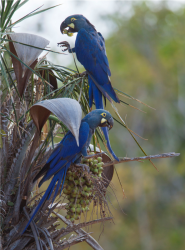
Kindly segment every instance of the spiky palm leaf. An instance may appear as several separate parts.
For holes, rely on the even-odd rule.
[[[79,101],[85,114],[89,113],[88,98],[88,92],[87,77],[67,68],[53,64],[44,57],[38,60],[38,49],[49,51],[42,44],[42,37],[36,45],[31,41],[36,40],[28,35],[21,35],[12,33],[11,28],[17,23],[34,14],[40,13],[46,10],[35,11],[14,23],[10,24],[11,18],[16,10],[28,1],[2,1],[1,20],[1,87],[1,125],[0,142],[1,164],[1,195],[0,199],[1,203],[1,245],[6,249],[44,249],[55,249],[53,248],[63,249],[82,240],[88,240],[89,244],[100,247],[96,241],[86,233],[78,232],[85,224],[78,225],[76,229],[77,236],[70,239],[71,243],[65,241],[61,243],[60,238],[67,233],[74,231],[73,226],[71,230],[56,230],[56,221],[62,217],[56,213],[57,217],[48,217],[49,205],[51,200],[45,204],[41,211],[44,214],[38,225],[31,223],[32,232],[32,236],[20,235],[27,222],[27,218],[39,201],[35,198],[31,200],[33,186],[31,181],[35,173],[43,166],[51,151],[51,143],[55,134],[62,129],[64,135],[67,130],[65,126],[57,117],[49,116],[49,123],[45,124],[41,137],[30,116],[30,107],[34,104],[42,100],[63,97],[70,97]],[[33,55],[33,51],[37,56],[31,61],[26,57],[25,52]],[[57,80],[61,87],[57,89]],[[64,217],[63,222],[69,223]],[[26,36],[26,43],[22,37]],[[55,210],[55,205],[50,211]],[[23,47],[25,53],[21,53]],[[31,48],[32,53],[28,52]],[[39,220],[38,216],[35,221]],[[37,196],[40,198],[41,194]]]

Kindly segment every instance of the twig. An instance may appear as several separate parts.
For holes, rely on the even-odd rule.
[[[2,247],[2,240],[0,235],[0,250],[4,249]]]
[[[111,220],[112,218],[113,217],[104,218],[92,221],[85,223],[80,223],[76,225],[75,225],[68,220],[63,216],[53,211],[54,214],[59,218],[66,224],[71,227],[71,229],[77,233],[81,236],[87,236],[87,239],[84,240],[95,250],[103,250],[103,249],[93,237],[88,234],[83,230],[80,228],[79,227],[87,226],[88,223],[88,225],[97,223],[103,221],[107,220]],[[78,228],[80,229],[77,229]]]
[[[41,229],[41,228],[38,229],[44,234],[45,238],[46,239],[48,244],[50,248],[50,250],[54,250],[53,243],[51,239],[51,237],[49,231],[45,228]]]
[[[34,236],[37,249],[37,250],[41,250],[39,239],[39,236],[34,224],[34,222],[33,220],[30,224],[32,231]],[[28,213],[25,207],[23,207],[23,210],[28,220],[28,222],[30,218]]]
[[[111,165],[118,164],[123,162],[138,161],[146,160],[155,159],[165,158],[176,157],[180,155],[180,153],[171,152],[169,153],[165,153],[156,155],[152,155],[140,157],[130,158],[126,157],[122,158],[118,158],[121,160],[119,162],[115,160],[111,161],[108,162],[103,165],[103,167],[107,167]]]
[[[61,204],[61,203],[53,203],[48,206],[49,209],[53,208],[55,206],[55,208],[57,208],[57,209],[65,209],[66,206],[69,205],[67,203],[63,203]],[[56,205],[56,206],[55,206]]]
[[[104,217],[106,218],[102,218],[87,222],[80,223],[74,226],[75,230],[76,229],[84,227],[87,227],[91,225],[105,221],[111,220],[114,218],[112,217]]]
[[[88,235],[86,234],[82,235],[79,235],[75,237],[72,237],[66,241],[59,245],[61,246],[56,248],[58,249],[56,250],[62,250],[68,248],[69,250],[71,246],[76,244],[79,243],[80,243],[86,240]]]
[[[70,227],[61,229],[61,233],[64,232],[70,233],[70,232],[74,231],[83,227],[87,227],[91,225],[105,221],[111,220],[114,218],[112,217],[104,217],[106,218],[97,219],[92,221],[80,223],[75,225],[72,224],[72,228],[70,225]],[[58,212],[57,214],[54,210],[53,212],[58,218]],[[60,216],[59,218],[62,220],[63,220]],[[66,222],[64,223],[68,224]],[[69,220],[65,220],[67,221]]]

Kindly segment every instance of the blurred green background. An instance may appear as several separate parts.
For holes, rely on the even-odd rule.
[[[116,175],[114,175],[112,186],[116,196],[109,193],[111,211],[114,217],[114,223],[107,222],[103,225],[97,225],[89,228],[89,232],[93,232],[92,236],[96,238],[105,250],[173,250],[185,250],[185,139],[185,27],[185,5],[173,9],[173,3],[170,7],[165,2],[155,5],[139,1],[131,3],[128,15],[121,11],[122,2],[114,12],[105,15],[102,10],[101,22],[105,22],[109,30],[106,40],[106,48],[112,74],[111,79],[113,86],[151,106],[157,110],[150,108],[130,99],[120,96],[121,99],[138,108],[142,109],[145,113],[124,105],[116,105],[121,115],[130,129],[148,140],[137,139],[148,155],[169,152],[176,152],[181,153],[180,157],[153,161],[159,171],[154,168],[150,162],[119,164],[116,168],[124,190],[125,198]],[[110,134],[110,139],[112,147],[117,155],[131,157],[142,156],[141,152],[127,130],[116,123]],[[70,248],[73,249],[90,249],[86,243],[82,243]],[[108,103],[107,108],[110,112],[114,112]],[[71,63],[70,68],[75,66]]]

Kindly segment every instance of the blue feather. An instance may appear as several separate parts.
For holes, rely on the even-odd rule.
[[[120,101],[112,87],[109,77],[111,74],[108,61],[106,54],[105,45],[103,37],[100,33],[95,32],[97,31],[91,32],[93,31],[89,32],[82,28],[78,33],[75,44],[75,48],[76,54],[78,59],[85,68],[89,74],[88,78],[89,84],[89,106],[92,107],[92,103],[94,98],[96,109],[104,109],[103,105],[102,94],[111,102],[110,96],[115,102],[120,102]],[[115,159],[119,162],[119,159],[112,150],[109,139],[108,130],[107,128],[101,128],[107,141],[107,146],[110,152]]]
[[[74,27],[73,32],[78,32],[75,43],[75,48],[71,49],[68,49],[68,52],[75,51],[78,60],[85,68],[88,74],[89,90],[89,105],[92,109],[93,99],[95,102],[96,109],[103,109],[103,102],[102,97],[107,98],[111,103],[113,98],[114,102],[121,103],[113,88],[110,81],[111,72],[109,66],[108,58],[107,57],[105,45],[105,41],[101,33],[96,31],[95,27],[82,15],[74,15],[66,18],[61,25],[60,29],[62,33],[67,26],[71,23],[71,18],[75,17],[76,18]],[[116,160],[119,160],[117,156],[116,156],[111,148],[109,140],[108,131],[107,127],[102,129],[102,130],[107,141],[107,146],[110,152]]]
[[[120,102],[120,101],[112,87],[109,77],[111,74],[109,67],[108,59],[107,59],[104,41],[101,35],[95,31],[93,32],[89,32],[83,28],[78,32],[75,44],[75,49],[77,57],[78,60],[93,77],[97,82],[110,97],[116,102]]]
[[[109,135],[108,128],[107,127],[103,127],[101,128],[104,134],[105,138],[107,142],[107,146],[109,151],[115,159],[115,160],[119,161],[119,158],[116,156],[111,147],[109,139]]]
[[[43,168],[38,174],[35,178],[34,180],[40,178],[40,172],[43,173],[47,172],[40,182],[39,185],[40,186],[47,180],[51,178],[53,175],[53,177],[46,191],[27,224],[22,233],[23,234],[28,227],[35,216],[46,200],[49,200],[56,184],[57,182],[56,190],[52,200],[52,204],[56,197],[60,186],[62,182],[61,193],[63,188],[63,187],[66,176],[67,169],[70,167],[71,163],[75,162],[81,155],[83,150],[88,147],[87,142],[89,143],[89,137],[90,131],[88,123],[82,121],[81,126],[79,132],[79,148],[77,145],[75,137],[73,136],[71,132],[68,132],[49,158],[47,162]]]
[[[40,188],[43,183],[51,178],[53,174],[57,173],[60,169],[60,168],[64,168],[67,163],[67,161],[65,160],[61,161],[60,161],[54,166],[56,167],[53,167],[50,169],[49,170],[39,183],[38,187],[39,186]]]
[[[92,83],[91,82],[93,90],[93,95],[95,103],[96,108],[99,109],[103,109],[103,102],[102,95],[101,91],[97,88],[95,84]],[[93,80],[89,79],[90,81],[90,82]]]
[[[103,103],[102,94],[98,88],[93,83],[90,77],[89,76],[89,81],[92,89],[93,99],[94,97],[96,109],[104,109]],[[109,139],[109,134],[108,129],[107,127],[103,127],[101,128],[104,134],[105,138],[107,142],[107,146],[109,151],[116,160],[119,161],[119,159],[115,154],[111,147]]]
[[[52,193],[56,183],[61,174],[63,173],[64,169],[63,170],[59,172],[59,173],[54,176],[47,189],[45,193],[37,206],[32,215],[30,219],[27,224],[22,233],[23,234],[26,230],[37,213],[44,203],[45,201],[49,199]]]
[[[53,152],[49,158],[47,162],[48,163],[52,161],[56,156],[57,155],[58,155],[61,149],[61,147],[57,147]],[[59,146],[62,142],[62,141],[59,143]]]
[[[112,121],[112,116],[108,111],[104,111],[101,109],[96,109],[89,113],[82,119],[81,124],[79,131],[79,146],[77,145],[75,137],[73,136],[71,132],[68,132],[51,155],[45,165],[37,175],[34,179],[34,181],[38,179],[44,175],[38,186],[40,186],[47,180],[53,177],[48,187],[36,208],[31,216],[31,217],[27,224],[22,233],[23,234],[30,224],[33,219],[45,202],[45,201],[50,199],[56,184],[56,189],[52,199],[52,204],[55,199],[58,193],[60,187],[62,182],[61,193],[62,191],[66,176],[66,173],[71,164],[78,161],[82,155],[87,156],[87,147],[89,146],[92,135],[97,127],[101,125],[102,115],[102,111],[107,113],[106,115],[108,120]],[[98,94],[99,89],[94,89]]]

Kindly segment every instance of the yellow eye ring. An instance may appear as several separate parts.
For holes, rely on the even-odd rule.
[[[100,114],[104,117],[106,117],[106,113],[102,113]]]
[[[75,21],[76,20],[78,19],[72,18],[71,17],[71,22]]]

